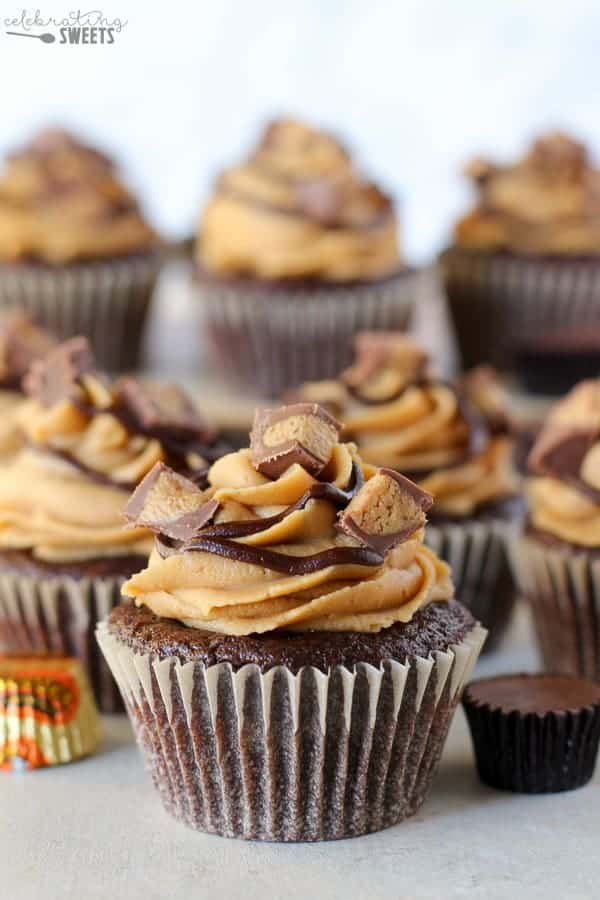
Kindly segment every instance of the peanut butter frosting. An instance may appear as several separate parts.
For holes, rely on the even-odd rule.
[[[160,616],[178,620],[193,628],[241,636],[278,630],[308,630],[376,632],[397,622],[406,622],[426,603],[451,599],[453,592],[448,566],[423,544],[424,524],[432,498],[402,475],[387,469],[378,469],[362,461],[354,444],[339,441],[339,424],[318,404],[299,404],[257,414],[250,448],[224,456],[212,465],[204,491],[162,465],[156,466],[133,494],[125,513],[135,526],[150,527],[156,534],[156,544],[146,569],[125,582],[123,593]]]
[[[595,254],[600,252],[600,171],[593,166],[585,147],[562,132],[552,132],[537,139],[524,158],[511,165],[498,165],[483,159],[475,159],[466,170],[478,193],[475,207],[458,222],[454,232],[457,245],[477,250],[505,250],[525,254],[557,254],[562,255]]]
[[[357,443],[361,457],[368,463],[385,466],[408,474],[425,490],[435,496],[433,515],[468,517],[487,505],[518,494],[518,478],[513,466],[513,441],[506,434],[493,434],[481,412],[469,403],[464,391],[432,377],[427,369],[428,359],[423,350],[402,333],[365,333],[358,334],[355,341],[355,363],[336,380],[304,384],[295,393],[298,399],[325,403],[343,423],[346,435]]]
[[[200,451],[210,453],[214,437],[183,395],[172,386],[143,385],[129,378],[110,385],[97,371],[86,339],[77,337],[61,345],[32,367],[24,383],[29,396],[17,416],[27,444],[0,472],[0,548],[30,550],[37,559],[58,562],[136,554],[149,554],[153,542],[146,528],[128,528],[122,513],[129,493],[159,461],[168,461],[203,484],[209,464]],[[166,418],[159,403],[166,400],[170,413]]]
[[[531,452],[528,463],[531,475],[526,484],[531,524],[537,529],[570,543],[584,547],[600,548],[600,380],[588,380],[579,384],[562,400],[552,410]]]
[[[295,120],[281,119],[268,126],[257,148],[246,162],[223,173],[217,183],[215,193],[202,215],[197,255],[203,270],[220,275],[244,275],[266,280],[316,279],[340,282],[378,279],[392,274],[400,268],[396,217],[390,199],[378,188],[361,177],[344,147],[332,136]]]
[[[75,261],[103,259],[144,252],[157,246],[157,235],[143,218],[136,201],[117,177],[112,163],[107,157],[77,141],[72,135],[60,130],[48,130],[40,133],[27,145],[10,156],[0,181],[0,260],[7,262],[31,260],[54,264],[63,264]]]

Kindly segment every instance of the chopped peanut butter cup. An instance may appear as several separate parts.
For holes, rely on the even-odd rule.
[[[30,318],[21,311],[15,308],[0,316],[0,383],[4,386],[13,385],[18,388],[21,380],[34,361],[41,359],[49,352],[54,345],[54,341],[48,332],[34,324]]]
[[[88,340],[81,336],[66,341],[54,349],[42,360],[35,360],[23,382],[25,391],[36,399],[45,407],[50,407],[64,400],[79,400],[82,394],[81,383],[82,376],[95,372],[95,361]]]
[[[355,396],[364,402],[383,402],[395,397],[411,384],[417,382],[424,376],[428,361],[427,353],[402,332],[361,332],[354,339],[355,363],[341,374],[341,380]]]
[[[220,504],[214,500],[206,501],[202,493],[192,481],[177,474],[162,463],[157,463],[134,491],[124,510],[125,517],[135,526],[144,527],[177,540],[187,540],[195,534],[212,519]]]
[[[364,484],[339,517],[338,528],[361,543],[383,554],[412,535],[426,524],[426,511],[433,505],[433,497],[408,479],[392,470],[380,469],[377,474]]]
[[[271,478],[277,478],[293,464],[300,464],[313,476],[318,475],[328,463],[341,431],[341,426],[324,408],[315,403],[299,403],[274,410],[270,409],[257,411],[251,435],[251,445],[253,466],[261,473]]]
[[[115,402],[116,410],[131,423],[132,427],[137,431],[159,437],[165,434],[178,436],[182,438],[202,436],[206,440],[214,438],[214,431],[208,427],[187,395],[178,385],[170,383],[142,382],[130,376],[121,380],[117,385]]]

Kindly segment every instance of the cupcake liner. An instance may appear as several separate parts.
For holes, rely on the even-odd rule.
[[[339,665],[325,673],[308,666],[295,675],[280,665],[263,674],[257,665],[247,665],[234,672],[229,664],[206,665],[138,654],[108,631],[107,623],[100,624],[97,638],[122,692],[146,764],[168,813],[196,829],[229,837],[277,841],[318,841],[354,836],[391,826],[415,812],[424,800],[434,774],[455,707],[485,639],[485,629],[475,626],[460,644],[426,658],[416,657],[403,664],[387,659],[379,668],[360,663],[351,671]]]
[[[472,736],[478,772],[483,782],[497,789],[523,793],[551,793],[575,789],[589,782],[594,772],[600,739],[600,705],[587,706],[577,710],[522,714],[518,711],[505,712],[471,700],[467,691],[462,699]]]
[[[160,266],[160,258],[157,253],[119,259],[54,266],[32,263],[0,264],[0,307],[17,307],[25,310],[37,322],[46,327],[61,340],[82,333],[89,338],[100,367],[110,371],[135,369],[139,361],[145,322]]]
[[[455,595],[489,631],[484,653],[497,647],[509,626],[517,595],[508,556],[510,537],[516,527],[514,523],[499,518],[461,523],[427,523],[424,541],[434,552],[451,566]]]
[[[124,578],[76,578],[65,576],[55,576],[44,579],[36,576],[0,572],[0,653],[58,653],[79,658],[89,677],[96,700],[101,711],[107,713],[124,712],[119,691],[97,645],[94,634],[97,623],[106,617],[121,600],[120,590]]]
[[[253,282],[222,281],[197,273],[194,282],[213,363],[224,374],[265,395],[275,396],[305,381],[336,377],[352,360],[352,337],[361,330],[402,330],[407,327],[413,305],[422,289],[421,272],[407,271],[382,281],[344,286],[340,285],[298,286],[261,285]]]
[[[528,335],[536,337],[545,332],[571,328],[580,330],[587,325],[600,325],[600,258],[576,258],[572,259],[533,257],[522,257],[506,253],[485,253],[450,247],[441,258],[447,296],[458,339],[464,368],[470,368],[483,362],[489,363],[503,370],[512,369],[515,349]]]
[[[0,659],[0,770],[17,771],[70,762],[92,753],[96,749],[100,735],[100,722],[87,679],[79,663],[75,660],[62,657],[14,657]]]
[[[545,546],[535,540],[524,537],[514,540],[511,549],[511,559],[519,589],[530,605],[535,629],[545,668],[549,671],[565,673],[600,681],[600,560],[583,551],[570,553],[564,550]]]

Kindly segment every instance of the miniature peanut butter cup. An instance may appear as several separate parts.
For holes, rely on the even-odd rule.
[[[523,793],[548,793],[566,791],[585,785],[593,776],[600,739],[600,685],[566,675],[540,674],[514,674],[475,681],[468,686],[462,699],[471,731],[478,771],[482,782],[498,789]]]
[[[341,431],[341,425],[322,407],[315,403],[299,403],[277,409],[257,411],[251,435],[251,447],[253,464],[260,473],[275,479],[295,463],[301,465],[312,475],[316,476],[322,471],[330,459],[333,448],[337,442]]]

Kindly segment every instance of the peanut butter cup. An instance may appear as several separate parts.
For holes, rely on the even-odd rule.
[[[571,790],[584,785],[593,777],[600,739],[600,686],[591,682],[563,675],[521,675],[499,676],[472,682],[465,691],[463,703],[471,731],[479,775],[485,783],[498,789],[524,793],[547,793]]]
[[[340,424],[315,403],[302,403],[257,414],[249,448],[224,456],[211,466],[205,489],[157,464],[136,491],[126,510],[133,527],[148,526],[155,534],[155,546],[147,565],[123,585],[124,602],[98,628],[98,641],[117,680],[166,808],[194,828],[234,837],[288,841],[329,839],[366,833],[402,820],[421,806],[463,685],[486,633],[454,598],[448,567],[423,545],[423,532],[432,497],[399,473],[363,464],[354,444],[342,442]],[[180,761],[183,777],[175,782],[165,777],[175,757]],[[218,797],[210,785],[224,785]]]

